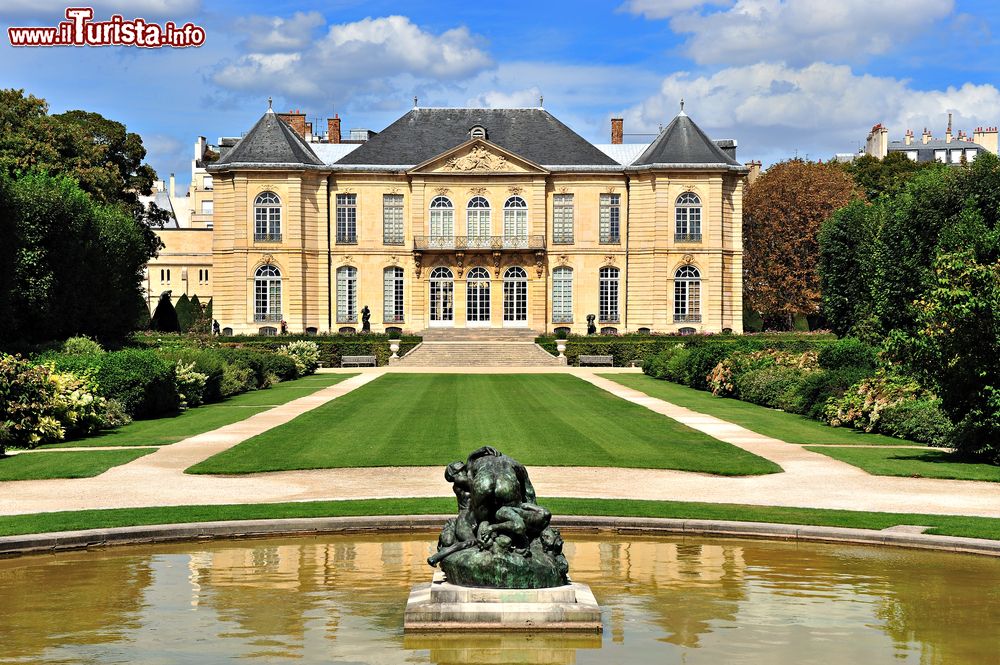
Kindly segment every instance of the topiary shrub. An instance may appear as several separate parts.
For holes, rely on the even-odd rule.
[[[150,322],[150,329],[163,332],[180,332],[180,327],[177,313],[172,303],[171,299],[170,292],[164,292],[160,297]]]
[[[98,356],[99,364],[95,374],[99,392],[105,397],[117,399],[129,415],[135,418],[150,418],[177,411],[179,407],[179,400],[174,381],[174,367],[162,359],[153,351],[133,349],[120,350]]]

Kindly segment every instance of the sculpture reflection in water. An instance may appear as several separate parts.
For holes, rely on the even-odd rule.
[[[497,588],[549,588],[568,584],[568,564],[562,552],[563,542],[558,530],[549,526],[551,512],[536,504],[536,496],[526,469],[521,463],[487,445],[471,453],[465,462],[453,462],[445,469],[445,478],[452,483],[458,505],[458,516],[447,521],[440,535],[437,552],[427,559],[431,566],[440,565],[450,583],[458,585]]]

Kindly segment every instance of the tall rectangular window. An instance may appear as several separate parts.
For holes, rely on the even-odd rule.
[[[404,288],[403,269],[399,267],[391,267],[384,270],[384,323],[399,323],[404,321]]]
[[[574,198],[572,194],[554,194],[553,215],[553,242],[559,244],[572,244],[574,240]]]
[[[336,194],[336,243],[341,244],[357,244],[356,194]]]
[[[619,323],[619,269],[614,267],[602,267],[599,272],[599,322]]]
[[[357,322],[357,268],[346,266],[337,269],[337,323],[352,323]]]
[[[385,194],[383,197],[383,244],[388,245],[400,245],[404,244],[403,216],[403,195],[397,194]]]
[[[553,270],[552,314],[554,323],[569,323],[573,322],[572,291],[573,272],[572,268],[560,266]]]
[[[208,190],[213,190],[213,178],[209,175],[204,175],[203,178],[203,189]]]
[[[213,214],[214,210],[214,202],[211,200],[203,200],[201,203],[201,214]]]
[[[599,221],[600,231],[600,243],[605,244],[620,244],[620,194],[600,194],[600,217]]]

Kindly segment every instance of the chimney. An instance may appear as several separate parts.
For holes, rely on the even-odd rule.
[[[877,159],[882,159],[887,156],[888,148],[888,129],[880,123],[874,125],[866,138],[866,142],[865,153]]]
[[[762,167],[762,162],[755,160],[748,162],[744,165],[750,170],[747,176],[747,185],[752,185],[753,183],[760,175]]]
[[[952,143],[952,113],[948,112],[948,122],[946,131],[945,138],[946,143]]]
[[[907,128],[904,138],[904,142],[906,146],[912,145],[914,137],[913,131]]]
[[[337,114],[332,118],[328,118],[328,143],[341,143],[341,120]]]
[[[926,127],[925,127],[923,131],[922,138],[922,144],[927,144],[933,139],[932,135]]]
[[[623,118],[611,118],[611,144],[623,144]]]
[[[305,140],[308,142],[312,142],[313,138],[313,122],[305,122],[306,129]]]
[[[997,127],[978,127],[973,134],[972,141],[987,150],[995,154],[998,152],[998,132]]]
[[[171,172],[169,179],[169,196],[172,200],[175,196],[175,174]]]
[[[195,143],[194,150],[194,160],[201,160],[204,154],[206,145],[206,138],[202,136],[199,136]]]
[[[291,110],[287,113],[280,113],[276,115],[292,128],[301,138],[305,139],[306,131],[306,115],[298,110]]]

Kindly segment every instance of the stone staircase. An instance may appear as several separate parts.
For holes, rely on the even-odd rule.
[[[399,360],[392,364],[401,367],[517,367],[562,366],[563,362],[534,343],[535,331],[521,329],[448,329],[436,328],[422,331],[423,342]]]

